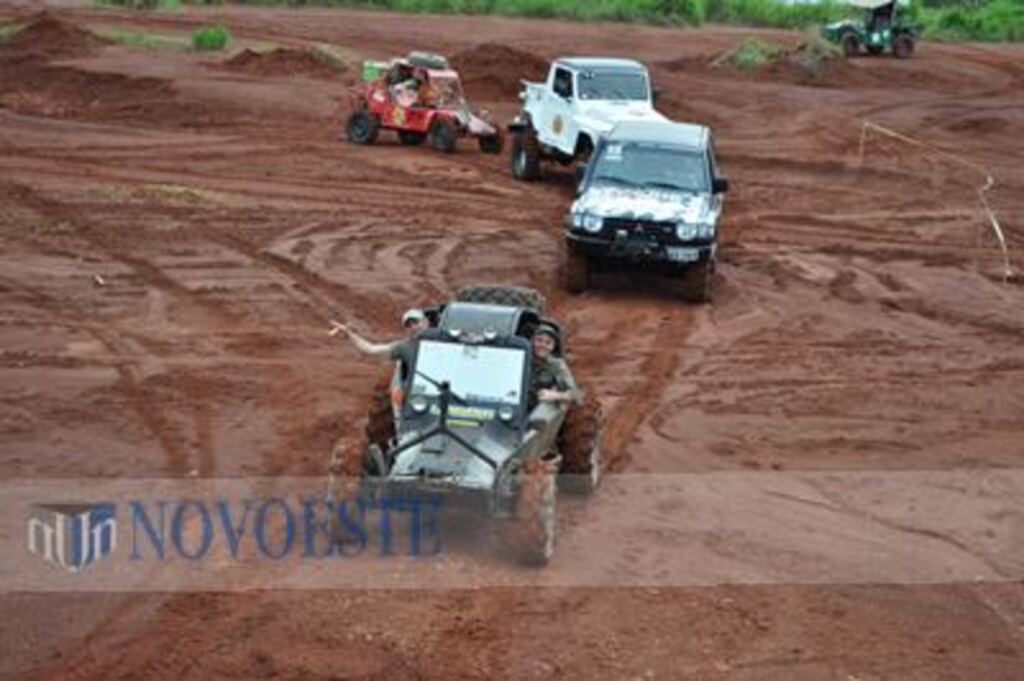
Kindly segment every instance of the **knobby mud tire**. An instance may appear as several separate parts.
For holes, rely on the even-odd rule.
[[[601,442],[603,415],[600,403],[593,396],[585,396],[582,404],[570,408],[563,424],[559,439],[562,458],[559,481],[559,487],[565,491],[581,494],[591,494],[597,489],[603,477],[604,470],[603,451]]]
[[[529,309],[539,314],[543,313],[546,303],[544,296],[534,289],[523,287],[485,285],[464,287],[457,292],[456,299],[460,302],[468,302],[509,306]]]

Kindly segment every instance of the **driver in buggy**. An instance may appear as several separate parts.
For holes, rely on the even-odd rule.
[[[420,99],[420,90],[424,82],[422,75],[414,66],[404,61],[396,60],[387,73],[385,81],[393,101],[400,106],[406,108],[416,105]]]
[[[559,341],[558,332],[552,325],[541,323],[534,332],[532,338],[532,359],[528,408],[532,411],[539,402],[559,403],[579,405],[582,401],[582,395],[578,388],[565,360],[555,355]]]
[[[890,27],[892,20],[894,9],[894,3],[888,3],[869,10],[867,21],[865,22],[866,30],[870,32],[874,32],[881,31]]]

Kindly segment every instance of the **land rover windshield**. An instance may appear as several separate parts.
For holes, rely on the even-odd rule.
[[[635,100],[646,101],[649,97],[649,89],[646,74],[639,71],[629,71],[597,70],[581,72],[578,77],[579,99],[584,100]]]

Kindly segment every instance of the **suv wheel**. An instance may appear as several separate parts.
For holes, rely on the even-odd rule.
[[[457,135],[457,131],[454,123],[450,120],[446,118],[438,118],[432,125],[428,134],[430,145],[436,150],[445,153],[450,153],[455,150]]]
[[[587,255],[569,248],[567,254],[565,269],[565,278],[566,288],[572,293],[580,293],[584,291],[589,287],[590,281],[590,266],[589,259]]]
[[[352,113],[347,120],[346,125],[346,135],[349,141],[359,144],[371,144],[375,142],[379,133],[380,121],[378,117],[365,110],[361,109]]]
[[[689,266],[682,274],[679,284],[679,291],[684,300],[695,303],[706,303],[711,301],[712,293],[712,282],[711,278],[712,266],[710,259]]]
[[[510,163],[512,172],[515,179],[523,181],[535,181],[540,175],[540,159],[539,146],[535,134],[532,130],[515,132],[512,142]]]

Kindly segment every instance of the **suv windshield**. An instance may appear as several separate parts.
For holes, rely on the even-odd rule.
[[[579,99],[584,100],[648,100],[648,87],[646,75],[642,72],[610,71],[597,71],[595,72],[581,72],[578,77]]]
[[[709,174],[703,154],[672,147],[649,144],[611,142],[604,147],[596,160],[592,178],[594,184],[610,184],[632,186],[652,186],[704,194],[710,190]]]
[[[525,360],[525,350],[515,348],[504,348],[423,340],[419,345],[411,394],[433,396],[439,393],[438,388],[419,374],[439,382],[448,381],[454,393],[471,403],[483,401],[516,405],[520,404]]]

